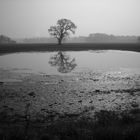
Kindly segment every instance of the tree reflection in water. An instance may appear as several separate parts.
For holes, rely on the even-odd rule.
[[[50,58],[49,63],[50,65],[56,67],[59,72],[64,73],[68,73],[72,71],[77,65],[75,62],[75,58],[71,59],[65,52],[59,51],[59,52]]]

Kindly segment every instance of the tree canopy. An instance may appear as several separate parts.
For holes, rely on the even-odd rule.
[[[50,34],[50,35],[55,37],[56,38],[57,38],[59,46],[62,42],[62,40],[70,35],[70,32],[74,34],[75,33],[75,29],[77,28],[75,24],[70,20],[66,19],[61,19],[57,21],[57,25],[55,26],[51,26],[48,30],[48,31]]]

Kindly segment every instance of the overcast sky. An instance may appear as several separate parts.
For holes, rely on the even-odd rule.
[[[78,28],[77,28],[75,36],[86,36],[92,33],[104,33],[118,35],[140,35],[140,0],[0,0],[0,34],[3,34],[13,38],[32,37],[49,37],[48,29],[51,25],[55,25],[58,19],[65,18],[72,20],[76,24]]]

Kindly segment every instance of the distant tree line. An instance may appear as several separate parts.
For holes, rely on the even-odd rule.
[[[88,36],[84,36],[74,37],[68,38],[64,40],[63,39],[63,43],[135,43],[140,42],[140,37],[136,36],[120,36],[110,35],[99,33],[95,33],[97,34],[92,34],[91,36],[91,34]],[[57,39],[55,38],[39,37],[41,38],[32,38],[24,39],[19,42],[23,43],[55,43],[55,44],[57,43]]]
[[[17,42],[8,37],[3,35],[0,35],[0,44],[6,44],[11,43],[15,43]]]
[[[137,41],[137,36],[120,36],[110,35],[103,33],[96,33],[94,34],[90,34],[87,38],[87,42],[91,43],[96,42],[94,43],[98,42],[97,43],[101,42],[102,44],[102,42],[105,43],[136,43]]]

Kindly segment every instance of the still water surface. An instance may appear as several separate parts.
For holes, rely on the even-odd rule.
[[[41,72],[49,74],[59,74],[70,73],[78,71],[82,71],[86,69],[96,71],[104,71],[117,70],[121,68],[128,69],[140,69],[140,53],[136,52],[124,51],[118,51],[110,50],[108,51],[73,51],[63,52],[61,51],[57,52],[53,52],[23,53],[18,53],[3,55],[0,56],[0,68],[9,69],[18,69],[30,72]]]

